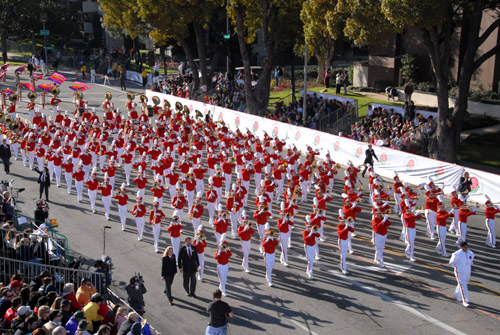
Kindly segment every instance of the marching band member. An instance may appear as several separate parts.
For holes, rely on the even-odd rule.
[[[313,205],[313,209],[317,208],[317,209],[321,210],[323,215],[326,216],[326,203],[334,199],[331,196],[330,190],[328,190],[324,195],[320,188],[318,188],[316,197],[314,198]],[[324,241],[323,228],[321,224],[319,232],[321,241]]]
[[[232,255],[231,251],[227,245],[227,241],[225,239],[225,234],[222,234],[220,243],[214,257],[217,261],[217,271],[220,284],[219,288],[224,296],[226,296],[226,291],[225,287],[227,278],[228,270],[228,265],[229,259]]]
[[[451,233],[453,233],[458,236],[459,234],[459,210],[462,206],[464,202],[458,197],[458,194],[456,190],[455,190],[451,192],[451,203],[453,211],[454,216],[452,222],[448,231]]]
[[[377,211],[372,220],[372,225],[374,233],[375,254],[374,261],[375,263],[379,264],[382,269],[384,267],[383,256],[383,249],[384,249],[387,236],[387,228],[392,224],[389,220],[387,215],[383,216],[381,211]]]
[[[185,176],[181,183],[184,184],[184,195],[186,196],[189,208],[193,205],[194,198],[195,194],[196,182],[194,179],[193,174],[193,170],[191,167],[188,172]]]
[[[176,214],[174,214],[170,223],[167,229],[170,233],[171,240],[171,244],[174,250],[174,253],[176,257],[176,263],[178,263],[178,253],[180,245],[180,238],[181,232],[183,227],[181,222]]]
[[[430,237],[432,241],[435,239],[434,235],[436,223],[436,215],[439,199],[435,195],[435,193],[430,190],[426,192],[427,196],[425,202],[425,215],[427,222],[427,228],[426,235]]]
[[[159,251],[158,242],[160,237],[161,231],[161,222],[165,215],[159,208],[159,204],[157,201],[153,201],[153,210],[150,211],[150,214],[149,221],[152,226],[153,233],[154,239],[154,244],[155,252],[157,253],[161,252]],[[172,232],[170,229],[171,235],[172,237]]]
[[[309,215],[310,219],[310,225],[313,227],[317,227],[317,231],[319,235],[319,233],[324,221],[326,221],[326,216],[323,215],[321,209],[315,208],[317,209],[314,209],[312,214]],[[319,242],[321,238],[321,233],[320,236],[316,242],[314,246],[315,252],[315,260],[320,260],[319,249]]]
[[[129,144],[119,157],[122,159],[123,164],[125,173],[126,181],[127,186],[130,186],[130,177],[132,169],[132,165],[133,155],[130,151],[131,148]]]
[[[448,217],[454,217],[453,209],[449,212],[445,210],[444,204],[440,201],[436,217],[437,221],[437,226],[438,242],[435,249],[437,253],[445,257],[449,257],[446,251],[446,247],[445,242],[446,242],[447,228],[446,226]]]
[[[262,205],[254,212],[253,217],[256,221],[258,229],[258,231],[260,239],[259,248],[261,253],[264,253],[263,243],[265,238],[265,227],[267,223],[269,218],[273,218],[272,217],[268,210],[268,207]]]
[[[213,226],[214,216],[216,205],[217,200],[218,196],[217,193],[213,188],[213,179],[211,176],[209,179],[208,189],[206,193],[207,206],[209,217],[209,224]]]
[[[217,166],[215,175],[211,177],[214,190],[217,192],[217,196],[216,205],[218,207],[222,199],[222,183],[223,181],[222,172]]]
[[[237,233],[240,238],[242,249],[243,257],[241,266],[246,270],[244,271],[248,273],[250,272],[248,259],[251,248],[251,237],[254,233],[253,226],[252,222],[248,222],[248,217],[244,209],[242,213],[242,218],[240,224],[238,228]]]
[[[104,207],[106,220],[109,220],[109,215],[111,200],[112,187],[109,183],[109,179],[107,175],[105,173],[103,184],[98,184],[98,188],[101,192],[103,207]]]
[[[472,207],[471,209],[464,203],[460,209],[459,212],[459,236],[456,243],[458,247],[459,246],[461,242],[466,241],[467,225],[467,220],[469,216],[474,215],[476,214],[477,208],[478,207]]]
[[[171,205],[174,210],[174,214],[179,220],[179,222],[182,222],[183,215],[183,211],[184,207],[187,202],[182,192],[181,185],[179,182],[176,189],[177,194],[172,198]]]
[[[227,220],[227,216],[226,212],[222,209],[222,205],[219,205],[218,211],[218,215],[214,222],[214,230],[216,242],[217,245],[219,245],[222,234],[226,234],[229,223]]]
[[[341,194],[344,198],[344,205],[341,210],[343,212],[343,216],[347,219],[351,218],[350,223],[350,225],[354,228],[356,221],[356,215],[361,212],[361,208],[359,207],[357,202],[351,203],[350,198],[347,196],[343,196],[346,194]],[[347,236],[348,234],[347,241],[347,245],[349,253],[352,254],[353,252],[351,238],[354,234],[349,230],[348,229]]]
[[[132,214],[135,218],[137,230],[138,232],[138,241],[142,241],[143,233],[144,229],[145,221],[146,208],[143,202],[143,198],[141,197],[136,197],[136,206],[135,204],[132,210]]]
[[[68,157],[66,157],[61,165],[62,168],[64,168],[65,174],[65,180],[67,188],[67,193],[71,195],[72,181],[72,177],[74,166],[72,160]]]
[[[114,190],[114,186],[116,169],[114,156],[109,157],[109,161],[108,166],[102,169],[102,172],[107,174],[109,180],[109,184],[110,184],[112,188],[112,193]]]
[[[196,196],[194,204],[191,207],[189,213],[191,220],[192,220],[193,230],[196,233],[200,224],[201,220],[201,216],[202,216],[204,212],[204,208],[202,204],[201,203],[201,192],[198,192],[197,196]]]
[[[402,191],[403,185],[399,178],[400,177],[396,174],[394,177],[393,190],[394,195],[395,203],[393,211],[398,215],[402,215],[403,213],[400,207]]]
[[[306,220],[305,229],[302,235],[303,235],[305,254],[307,261],[307,267],[306,272],[309,279],[314,279],[313,276],[314,255],[316,250],[317,240],[315,240],[321,236],[318,232],[319,228],[317,225],[311,226],[310,216],[306,216]]]
[[[195,177],[196,188],[196,192],[199,192],[204,193],[204,175],[207,171],[207,169],[203,168],[201,164],[201,159],[198,158],[197,163],[197,165],[193,168],[193,172]]]
[[[82,202],[82,198],[83,186],[85,177],[85,173],[83,170],[83,166],[80,162],[80,164],[78,164],[77,169],[76,171],[72,173],[72,176],[75,180],[75,187],[77,195],[78,202]]]
[[[227,157],[227,160],[223,161],[221,165],[222,169],[224,173],[225,191],[225,196],[227,197],[229,196],[229,192],[231,185],[231,179],[233,170],[235,165],[232,157]]]
[[[93,168],[91,175],[89,179],[84,182],[87,186],[88,190],[88,194],[90,202],[91,209],[94,214],[96,212],[95,207],[95,203],[97,192],[97,188],[98,190],[99,183],[97,179],[97,175],[96,168]]]
[[[204,269],[204,265],[205,255],[204,251],[207,246],[206,240],[205,233],[203,229],[203,226],[200,224],[195,232],[195,237],[193,241],[193,245],[196,249],[198,255],[199,263],[198,277],[196,278],[200,281],[203,281]]]
[[[291,233],[291,229],[294,223],[290,219],[290,213],[282,213],[280,218],[278,219],[277,224],[280,233],[280,237],[281,251],[280,261],[284,266],[288,266],[288,255],[287,251]],[[283,207],[284,205],[283,201],[282,203]]]
[[[132,183],[136,184],[137,188],[137,196],[140,197],[144,197],[146,184],[147,184],[147,179],[145,178],[142,166],[139,166],[137,177],[134,179],[133,179]]]
[[[279,243],[275,237],[275,230],[269,227],[269,223],[265,223],[265,237],[261,244],[263,248],[264,252],[264,256],[266,271],[266,279],[269,286],[273,286],[272,281],[272,273],[274,265],[275,259],[275,248]]]
[[[346,256],[348,248],[348,236],[354,232],[354,224],[353,226],[354,221],[346,223],[344,211],[341,209],[339,209],[339,223],[337,226],[338,240],[338,244],[340,252],[340,269],[344,275],[348,274],[346,262]]]
[[[160,177],[158,174],[150,190],[153,194],[153,202],[158,202],[158,207],[161,211],[162,208],[163,202],[163,195],[165,190],[163,186],[162,187],[162,182]]]
[[[407,208],[404,215],[404,219],[406,226],[406,242],[405,257],[409,259],[413,262],[415,262],[414,253],[414,244],[416,233],[416,225],[415,223],[416,219],[422,218],[421,212],[416,214],[410,209],[412,208]]]
[[[165,170],[165,179],[168,179],[169,191],[170,199],[172,200],[175,196],[176,192],[176,188],[179,181],[179,176],[176,171],[174,166],[173,163],[169,171]]]
[[[128,196],[126,193],[125,183],[122,183],[121,187],[118,189],[113,197],[114,199],[118,200],[118,207],[121,225],[122,227],[122,231],[126,230],[125,229],[127,213],[127,208]]]
[[[449,262],[454,268],[454,271],[457,282],[457,287],[456,287],[454,295],[457,300],[462,302],[463,306],[468,307],[469,306],[468,287],[468,283],[470,279],[472,263],[474,259],[474,253],[468,249],[468,245],[466,241],[462,241],[460,244],[460,249],[452,254],[451,258]]]
[[[486,241],[486,245],[493,248],[496,248],[496,243],[495,220],[495,214],[500,213],[500,209],[496,206],[495,207],[488,196],[486,196],[487,200],[485,203],[486,206],[485,211],[485,223],[488,231]]]

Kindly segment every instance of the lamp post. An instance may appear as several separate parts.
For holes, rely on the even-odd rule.
[[[226,0],[226,36],[230,34],[229,31],[229,23],[228,6],[228,0]],[[226,72],[228,76],[229,74],[229,60],[230,44],[230,40],[228,40],[228,46],[226,58]]]

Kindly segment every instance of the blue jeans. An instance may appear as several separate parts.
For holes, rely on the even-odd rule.
[[[227,325],[225,325],[221,327],[216,328],[209,325],[207,327],[205,335],[226,335],[227,333]]]

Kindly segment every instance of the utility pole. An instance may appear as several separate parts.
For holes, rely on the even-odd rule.
[[[307,77],[308,57],[308,46],[307,41],[305,41],[304,56],[304,86],[303,93],[304,91],[303,98],[303,125],[305,125],[307,114]],[[307,4],[309,4],[309,0],[307,0]]]
[[[46,23],[48,19],[48,15],[47,14],[44,10],[45,9],[44,7],[45,5],[43,1],[41,3],[41,8],[42,12],[40,14],[40,19],[43,25],[43,28],[42,28],[45,32],[45,23]],[[44,34],[44,42],[45,60],[45,66],[47,69],[48,63],[48,58],[46,41],[47,35]]]

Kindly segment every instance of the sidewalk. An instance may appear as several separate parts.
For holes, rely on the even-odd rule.
[[[482,128],[473,129],[461,132],[461,141],[463,141],[467,139],[470,135],[475,134],[482,135],[491,133],[495,133],[500,131],[500,123],[496,125]]]

